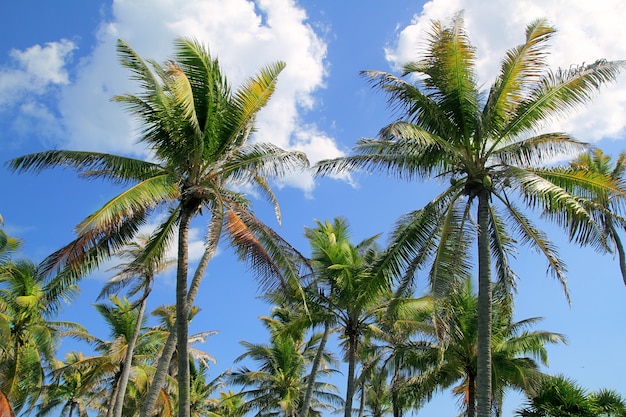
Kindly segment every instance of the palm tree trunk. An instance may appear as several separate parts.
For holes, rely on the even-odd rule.
[[[118,395],[120,386],[120,382],[121,370],[115,375],[113,386],[113,388],[106,413],[105,416],[108,417],[112,417],[114,409],[113,405],[115,402]]]
[[[330,325],[328,321],[325,321],[324,326],[324,332],[316,353],[310,374],[307,382],[307,386],[300,413],[301,417],[308,417],[312,396],[314,389],[317,374],[323,355],[325,347],[330,331]]]
[[[626,254],[622,243],[617,231],[614,226],[612,221],[610,218],[607,222],[609,226],[610,233],[616,247],[618,254],[619,264],[624,284],[626,286]]]
[[[122,414],[126,389],[129,380],[135,346],[139,336],[147,302],[147,298],[150,292],[150,288],[146,287],[142,296],[135,329],[134,330],[131,339],[128,343],[126,355],[124,361],[114,405],[113,410],[113,417],[122,417]]]
[[[177,374],[178,390],[178,417],[190,417],[190,376],[188,342],[189,310],[187,301],[188,291],[187,285],[188,263],[188,243],[189,231],[192,215],[192,210],[188,208],[183,203],[179,228],[178,245],[178,262],[176,286],[176,334],[178,350],[178,370]]]
[[[489,233],[489,190],[483,189],[478,195],[478,308],[477,322],[478,326],[477,347],[477,407],[478,417],[491,417],[491,350],[492,302],[490,244]]]
[[[352,324],[349,324],[349,332],[348,336],[349,340],[348,355],[348,369],[347,382],[346,397],[344,413],[344,417],[351,417],[353,400],[355,389],[355,378],[356,354],[357,336],[356,332],[352,330]]]
[[[151,417],[154,413],[159,394],[162,387],[168,374],[169,365],[177,344],[176,332],[171,332],[169,335],[157,364],[157,368],[149,389],[148,394],[142,406],[140,413],[140,417]],[[198,291],[201,280],[210,261],[213,257],[216,251],[218,242],[222,227],[222,220],[218,215],[209,225],[209,230],[208,243],[196,269],[195,273],[189,288],[187,304],[189,309],[193,304]],[[177,326],[177,321],[175,321],[175,329]]]
[[[360,384],[360,388],[361,394],[359,404],[359,408],[358,417],[364,417],[365,403],[366,399],[365,390],[365,382],[363,379]],[[375,411],[372,416],[375,417],[377,413]]]
[[[468,391],[467,402],[468,400],[467,409],[467,417],[474,417],[476,414],[476,376],[471,368],[467,373],[468,377]]]

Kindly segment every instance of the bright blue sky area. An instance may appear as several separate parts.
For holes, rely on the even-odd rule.
[[[551,61],[555,67],[591,62],[597,58],[626,59],[626,44],[617,41],[623,32],[626,10],[621,1],[569,2],[566,8],[557,0],[523,2],[464,0],[407,1],[403,0],[350,2],[263,0],[254,4],[244,0],[124,1],[0,1],[0,154],[2,162],[19,155],[52,148],[101,151],[145,157],[144,150],[134,145],[132,122],[109,97],[134,89],[114,52],[115,38],[122,37],[143,56],[161,61],[171,54],[173,36],[194,36],[210,46],[235,84],[256,72],[261,66],[279,59],[287,63],[274,98],[259,120],[259,139],[306,151],[312,161],[345,154],[359,137],[373,137],[393,116],[382,95],[372,90],[357,73],[365,69],[393,70],[414,56],[429,19],[445,19],[464,8],[467,28],[478,53],[479,78],[489,85],[505,50],[522,42],[524,26],[537,17],[546,17],[560,30],[553,42]],[[521,246],[514,268],[521,278],[516,306],[518,318],[545,316],[539,328],[566,334],[570,345],[550,347],[550,372],[570,376],[589,389],[612,388],[626,395],[626,362],[622,357],[626,347],[626,293],[615,259],[569,245],[557,229],[546,228],[568,266],[572,306],[568,305],[558,284],[546,275],[545,259]],[[283,215],[283,226],[277,230],[300,250],[309,253],[302,231],[316,219],[349,218],[355,242],[378,233],[387,234],[401,214],[424,205],[441,185],[436,182],[408,183],[377,175],[362,174],[347,180],[293,176],[277,187]],[[3,166],[0,172],[3,195],[0,206],[7,232],[25,240],[23,255],[38,261],[73,238],[72,227],[120,190],[110,185],[80,180],[72,172],[48,171],[38,176],[9,174]],[[269,307],[256,298],[259,294],[251,274],[223,248],[210,265],[197,304],[203,309],[193,324],[193,331],[219,330],[201,347],[218,360],[214,375],[231,365],[233,358],[243,353],[237,341],[263,342],[267,336],[257,317],[268,313]],[[596,144],[613,157],[626,148],[626,74],[617,84],[602,92],[592,107],[555,126]],[[83,323],[94,333],[104,331],[91,304],[110,273],[103,271],[81,281],[82,294],[76,304],[66,310],[66,318]],[[152,306],[174,302],[172,273],[162,278],[154,291]],[[452,415],[457,409],[445,393],[428,405],[422,415]],[[269,206],[262,200],[254,205],[259,216],[278,229]],[[201,247],[202,222],[196,223],[196,248]],[[518,399],[511,399],[508,408],[519,406]]]

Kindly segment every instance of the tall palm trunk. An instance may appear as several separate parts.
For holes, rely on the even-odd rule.
[[[321,362],[328,337],[330,333],[330,325],[328,321],[324,321],[324,332],[314,359],[309,377],[307,382],[307,386],[300,413],[300,417],[308,417],[312,396],[314,389],[317,375]]]
[[[349,343],[348,350],[348,369],[347,382],[346,397],[344,413],[344,417],[351,417],[352,413],[353,401],[355,390],[355,378],[356,356],[357,340],[358,334],[353,328],[354,327],[351,322],[349,326],[348,343]]]
[[[178,417],[190,417],[190,377],[188,344],[189,310],[187,300],[188,289],[187,284],[188,262],[188,239],[191,220],[194,209],[190,208],[190,204],[182,204],[181,217],[179,228],[178,245],[178,262],[176,286],[176,329],[178,352],[178,370],[177,374],[178,390]]]
[[[149,286],[147,286],[144,291],[140,304],[136,325],[130,340],[128,343],[127,350],[123,365],[122,371],[118,385],[118,388],[113,409],[113,417],[122,417],[122,414],[126,389],[129,380],[135,346],[139,336],[147,302],[147,298],[151,290]]]
[[[469,369],[467,373],[468,387],[467,399],[468,403],[467,408],[467,417],[474,417],[476,413],[476,376],[473,369]]]
[[[170,332],[165,344],[161,355],[158,361],[156,370],[147,395],[140,412],[140,417],[149,417],[153,415],[161,388],[165,382],[168,372],[169,365],[176,347],[177,341],[176,332]],[[218,239],[222,229],[222,217],[216,216],[209,226],[209,243],[204,252],[200,260],[188,291],[187,309],[189,310],[193,304],[203,276],[205,271],[217,248]],[[177,328],[178,315],[174,325]]]
[[[478,417],[491,417],[491,338],[492,314],[491,259],[489,241],[489,191],[485,188],[478,193],[478,304],[477,309],[478,313],[477,322],[478,326],[477,339],[477,407]]]
[[[618,253],[619,264],[624,284],[626,285],[626,254],[622,243],[618,233],[614,226],[613,222],[610,216],[607,216],[606,222],[609,234],[612,239]]]

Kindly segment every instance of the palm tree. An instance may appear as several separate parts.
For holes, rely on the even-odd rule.
[[[308,163],[303,153],[283,150],[270,144],[248,142],[257,113],[263,108],[274,92],[278,75],[285,66],[280,62],[269,65],[233,92],[218,63],[204,46],[196,41],[178,38],[175,42],[175,57],[162,66],[152,61],[145,61],[126,43],[118,41],[118,50],[122,65],[130,70],[142,89],[142,94],[115,96],[115,100],[123,104],[142,123],[141,140],[154,154],[151,162],[107,154],[71,151],[48,151],[19,157],[9,162],[10,168],[18,172],[37,171],[50,167],[67,166],[90,178],[103,178],[131,186],[77,225],[78,238],[48,258],[44,265],[46,272],[63,266],[63,277],[72,282],[91,270],[132,238],[138,228],[157,207],[169,206],[169,215],[158,228],[148,245],[146,253],[162,258],[177,226],[178,230],[176,302],[177,334],[168,341],[170,351],[175,340],[186,341],[188,333],[187,317],[204,270],[211,258],[223,229],[242,258],[251,261],[261,276],[264,288],[271,288],[276,282],[273,277],[296,278],[298,269],[285,265],[297,252],[251,213],[249,201],[241,190],[243,185],[255,187],[274,204],[279,218],[277,202],[266,180]],[[189,230],[192,218],[208,212],[209,224],[205,255],[199,264],[190,287],[187,282]],[[179,373],[179,416],[189,417],[189,369],[187,361],[181,361]],[[155,383],[160,385],[165,377],[167,365],[158,367]],[[181,341],[178,348],[182,357],[187,357],[186,346]],[[150,415],[151,401],[146,401],[142,415]]]
[[[429,393],[429,388],[410,383],[412,377],[425,369],[419,353],[437,348],[436,340],[433,336],[432,318],[434,313],[433,297],[411,298],[398,291],[377,314],[375,324],[365,336],[362,352],[364,364],[360,379],[362,395],[362,409],[367,406],[373,415],[382,415],[385,408],[389,409],[394,417],[400,417],[409,409],[417,410]]]
[[[132,364],[134,349],[141,330],[141,323],[143,323],[147,299],[151,291],[155,276],[169,267],[173,261],[163,261],[160,257],[150,259],[148,255],[144,258],[143,254],[149,241],[149,236],[139,236],[137,240],[128,244],[118,255],[130,259],[129,262],[121,264],[115,267],[121,271],[110,279],[104,287],[99,297],[107,296],[119,291],[123,286],[132,285],[129,291],[130,297],[142,291],[140,297],[135,304],[139,307],[136,324],[132,335],[128,343],[121,373],[114,400],[113,406],[109,408],[108,416],[121,417],[129,377]]]
[[[6,395],[17,413],[26,405],[34,406],[43,386],[46,371],[54,361],[54,356],[59,341],[66,331],[79,331],[84,328],[76,323],[52,320],[64,302],[70,301],[77,292],[76,287],[68,287],[60,291],[55,282],[44,283],[35,264],[27,260],[9,261],[0,267],[0,390]]]
[[[98,367],[109,369],[109,381],[106,385],[109,389],[104,403],[107,416],[112,414],[112,409],[117,406],[120,395],[123,400],[119,406],[123,408],[125,395],[120,393],[123,384],[125,392],[129,380],[123,381],[126,371],[130,376],[131,368],[127,368],[127,358],[134,357],[136,362],[130,364],[136,368],[142,365],[155,365],[155,357],[158,353],[164,340],[163,332],[151,330],[146,331],[145,324],[145,319],[138,320],[139,313],[127,299],[109,296],[110,303],[102,303],[94,305],[96,309],[108,325],[110,340],[93,339],[97,351],[101,353],[101,357],[93,357],[97,361],[106,361]],[[130,353],[130,349],[136,352],[136,356]]]
[[[574,381],[561,375],[551,377],[545,377],[537,393],[529,398],[527,405],[516,412],[516,416],[525,417],[596,417],[621,417],[626,416],[626,402],[621,395],[614,391],[605,389],[590,393]]]
[[[48,384],[44,388],[41,402],[37,406],[37,417],[44,417],[56,412],[61,417],[74,417],[72,416],[84,417],[88,417],[88,410],[95,407],[90,403],[97,398],[93,395],[98,389],[97,387],[99,380],[97,368],[93,369],[84,368],[72,365],[84,362],[86,359],[82,353],[76,352],[70,352],[65,355],[65,362],[58,362],[55,368],[60,369],[68,365],[71,370],[59,373],[52,371],[53,380]]]
[[[453,283],[449,299],[440,301],[439,314],[444,316],[447,325],[446,334],[442,339],[446,341],[444,346],[425,354],[431,357],[432,368],[419,378],[428,387],[434,387],[437,383],[442,389],[457,384],[452,390],[461,398],[467,416],[472,416],[475,412],[477,373],[478,302],[470,278]],[[511,306],[501,300],[493,305],[492,335],[491,340],[492,368],[492,401],[496,416],[500,415],[502,402],[506,390],[512,388],[531,394],[535,392],[544,375],[539,369],[538,361],[543,365],[549,364],[545,345],[549,343],[566,343],[565,337],[560,334],[546,331],[529,331],[530,328],[542,319],[536,317],[513,322]],[[431,335],[438,330],[433,327]],[[433,317],[434,321],[442,317]]]
[[[9,237],[3,229],[0,229],[0,266],[4,265],[5,263],[9,261],[12,254],[20,248],[21,244],[21,240],[13,237]],[[0,226],[4,225],[2,216],[0,214]]]
[[[478,416],[487,417],[491,411],[491,344],[492,264],[499,281],[512,285],[515,277],[507,264],[515,242],[527,244],[546,256],[551,274],[565,283],[565,267],[547,236],[523,212],[517,203],[558,214],[556,221],[568,225],[574,216],[587,226],[578,228],[574,237],[579,243],[592,241],[600,245],[604,242],[603,231],[594,221],[588,209],[593,202],[583,199],[601,192],[624,196],[624,184],[585,171],[563,168],[542,168],[555,158],[587,149],[586,145],[561,132],[538,133],[547,122],[589,102],[600,87],[615,80],[624,62],[602,61],[552,72],[546,65],[547,42],[556,31],[541,18],[527,25],[525,43],[507,52],[498,76],[489,91],[482,91],[475,72],[475,51],[463,27],[462,13],[458,13],[449,26],[434,21],[421,59],[404,65],[404,75],[411,77],[415,84],[389,73],[364,70],[363,75],[388,95],[390,104],[401,111],[401,118],[381,129],[379,139],[360,139],[355,146],[353,155],[318,163],[317,174],[333,173],[359,169],[383,171],[404,178],[448,179],[450,186],[421,209],[407,214],[400,219],[392,235],[390,247],[380,271],[390,271],[390,276],[412,280],[415,272],[430,262],[429,278],[435,297],[444,296],[450,279],[471,274],[469,243],[477,242],[478,286]],[[476,222],[470,214],[475,208]]]
[[[246,365],[226,375],[231,382],[244,387],[243,398],[247,399],[246,408],[257,411],[257,416],[273,415],[288,417],[298,417],[304,398],[309,379],[306,370],[316,356],[321,338],[321,334],[313,334],[308,341],[304,339],[304,329],[289,322],[289,314],[285,315],[285,309],[277,308],[273,310],[274,318],[266,317],[261,318],[270,332],[270,344],[257,344],[244,341],[240,343],[246,348],[246,352],[236,359],[236,363],[248,358],[260,365],[259,370],[250,370]],[[332,409],[330,405],[342,405],[341,397],[336,394],[337,388],[329,383],[314,381],[312,400],[309,412],[317,415],[321,414],[319,409]],[[324,365],[335,362],[332,357],[325,351],[322,366],[317,372],[327,376],[336,371]]]
[[[626,228],[626,220],[616,214],[617,208],[615,202],[611,195],[603,193],[594,198],[598,205],[598,210],[593,214],[597,214],[597,221],[603,228],[610,242],[617,252],[618,256],[620,269],[625,286],[626,284],[626,254],[618,230]],[[611,169],[610,162],[611,158],[599,149],[594,150],[580,155],[570,163],[572,167],[607,176],[613,180],[622,180],[626,169],[626,153],[621,153],[618,157]]]
[[[358,353],[364,333],[373,321],[376,310],[380,305],[381,297],[390,292],[390,282],[384,274],[375,274],[372,268],[376,263],[379,252],[376,243],[378,235],[365,239],[357,245],[350,244],[350,232],[346,219],[335,218],[333,222],[316,222],[317,227],[305,229],[305,234],[311,245],[311,262],[321,305],[325,305],[329,315],[328,320],[341,328],[345,356],[348,366],[346,397],[344,415],[348,417],[352,414],[353,399],[356,389],[356,368],[358,360]]]
[[[191,382],[191,413],[192,417],[210,417],[216,408],[216,401],[210,397],[214,392],[223,386],[223,383],[220,376],[210,381],[207,381],[206,374],[208,367],[202,361],[197,365],[195,361],[190,360]]]

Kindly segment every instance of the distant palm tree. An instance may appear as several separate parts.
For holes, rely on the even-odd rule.
[[[66,331],[83,331],[82,326],[72,322],[53,320],[63,302],[71,300],[77,293],[76,287],[66,287],[62,290],[58,289],[56,281],[45,283],[42,279],[35,264],[27,260],[9,261],[0,267],[0,391],[6,394],[16,412],[20,411],[25,405],[34,406],[44,385],[45,374],[54,361],[54,355],[60,339]]]
[[[391,282],[385,275],[376,274],[373,269],[380,253],[376,242],[378,235],[367,238],[355,245],[350,242],[350,231],[347,221],[341,218],[335,218],[332,223],[328,221],[323,222],[317,221],[315,228],[306,228],[305,235],[309,240],[311,248],[311,263],[314,272],[315,286],[318,290],[319,304],[326,306],[329,322],[340,329],[342,342],[348,367],[344,416],[349,417],[352,413],[353,398],[356,391],[356,371],[363,334],[374,320],[376,310],[380,305],[383,295],[389,294]]]
[[[558,157],[576,154],[587,149],[587,145],[562,132],[539,133],[546,123],[588,103],[600,87],[615,80],[625,63],[602,60],[554,72],[547,67],[547,43],[556,30],[541,18],[527,25],[525,42],[507,52],[494,84],[485,92],[477,79],[475,49],[470,42],[460,12],[448,26],[434,21],[422,57],[404,66],[403,73],[410,81],[382,71],[363,71],[364,76],[388,95],[390,104],[400,111],[400,119],[381,129],[378,139],[362,139],[357,142],[353,155],[317,163],[317,174],[358,170],[379,171],[412,180],[419,178],[449,180],[449,186],[422,209],[408,213],[399,220],[381,270],[410,282],[420,268],[430,264],[429,278],[435,297],[444,296],[451,278],[467,276],[472,271],[470,244],[475,241],[478,270],[478,416],[489,417],[491,412],[491,342],[492,264],[498,280],[511,284],[516,280],[508,261],[516,242],[529,245],[546,256],[551,274],[564,283],[565,267],[549,237],[527,217],[517,204],[558,214],[561,224],[569,224],[568,218],[576,218],[588,225],[576,238],[578,242],[603,244],[604,236],[589,210],[592,201],[583,197],[603,192],[619,196],[623,205],[624,185],[580,170],[544,167]]]
[[[98,368],[93,369],[83,368],[79,366],[71,366],[85,361],[86,359],[82,353],[74,352],[70,352],[65,355],[65,362],[58,362],[54,369],[59,369],[65,366],[69,366],[71,370],[59,373],[52,371],[52,381],[44,387],[42,398],[36,409],[36,417],[45,417],[51,415],[56,415],[60,417],[88,417],[88,409],[93,409],[96,404],[92,404],[97,398],[93,393],[98,391],[97,384],[98,386],[100,378],[97,376]]]
[[[619,235],[619,231],[626,229],[626,220],[619,213],[619,206],[616,201],[619,197],[601,191],[594,199],[597,204],[597,209],[593,212],[597,217],[597,221],[604,229],[609,241],[617,252],[618,256],[620,269],[625,286],[626,284],[626,253],[623,244]],[[621,153],[612,168],[610,164],[611,158],[599,149],[582,154],[570,163],[572,167],[588,171],[609,177],[611,180],[622,181],[626,170],[626,153]],[[576,227],[572,227],[572,231],[576,232]]]
[[[369,408],[374,415],[383,414],[383,410],[388,409],[394,417],[401,417],[406,411],[418,409],[430,394],[430,388],[410,383],[413,376],[422,372],[427,365],[422,363],[422,352],[437,348],[437,341],[433,331],[432,319],[434,314],[434,299],[429,296],[418,298],[407,297],[400,292],[396,292],[376,315],[376,322],[365,335],[362,352],[363,370],[360,377],[362,408]]]
[[[13,237],[8,236],[4,230],[0,228],[0,266],[8,262],[13,253],[18,250],[21,246],[21,240]],[[4,225],[2,216],[0,214],[0,226]]]
[[[523,417],[626,417],[626,402],[622,396],[615,391],[604,389],[590,393],[574,381],[561,375],[553,377],[548,377],[544,379],[537,393],[529,398],[528,404],[523,408],[517,411],[515,415]]]
[[[130,240],[155,209],[164,207],[170,210],[147,246],[146,256],[163,257],[167,245],[178,231],[176,302],[177,314],[177,335],[166,342],[170,353],[177,338],[181,356],[186,358],[188,326],[187,316],[200,280],[223,231],[242,258],[251,261],[265,288],[275,287],[277,276],[283,279],[297,279],[298,269],[287,264],[297,252],[274,232],[253,215],[250,202],[242,190],[250,186],[272,202],[280,220],[277,202],[267,180],[308,164],[304,153],[283,150],[269,143],[249,143],[256,116],[273,94],[279,74],[285,66],[282,61],[269,65],[233,92],[218,63],[205,46],[193,40],[179,38],[175,42],[175,55],[164,66],[143,59],[126,43],[119,41],[117,47],[123,66],[129,69],[143,91],[137,95],[115,96],[142,125],[140,140],[153,152],[153,158],[148,161],[101,153],[58,150],[41,152],[17,158],[9,162],[10,168],[18,172],[40,171],[46,168],[68,166],[87,177],[108,179],[116,183],[130,184],[129,188],[112,199],[77,226],[78,238],[48,258],[44,264],[46,272],[62,266],[62,277],[72,282],[89,272]],[[191,220],[203,213],[209,214],[209,224],[205,255],[199,265],[189,288],[187,280],[189,264],[188,245]],[[187,360],[179,362],[179,417],[189,417],[189,368]],[[153,388],[141,414],[145,417],[151,415],[153,405],[167,372],[167,363],[157,369]]]
[[[422,368],[422,372],[408,382],[428,397],[434,390],[453,387],[453,392],[460,397],[464,416],[475,416],[477,377],[478,299],[473,290],[471,278],[453,282],[448,298],[437,301],[437,314],[433,314],[431,321],[431,328],[425,327],[421,329],[427,340],[444,340],[445,344],[423,344],[414,356],[417,366]],[[500,417],[502,402],[506,390],[512,388],[532,395],[538,388],[545,375],[539,368],[539,363],[546,366],[548,359],[546,345],[550,343],[565,343],[565,338],[560,334],[541,330],[529,331],[530,328],[542,319],[538,318],[524,319],[516,322],[512,321],[512,310],[509,305],[499,302],[494,304],[492,312],[493,320],[491,343],[492,361],[492,401],[495,415]],[[436,326],[436,321],[441,320],[443,315],[446,326],[444,330],[446,335],[442,337],[437,335],[442,329]]]
[[[173,261],[164,260],[159,257],[152,257],[144,254],[150,238],[149,236],[140,236],[134,241],[130,243],[117,254],[124,258],[128,258],[129,262],[121,264],[116,267],[119,271],[116,275],[107,282],[101,292],[99,298],[118,292],[121,288],[131,285],[128,295],[133,296],[141,291],[140,297],[135,303],[139,308],[137,314],[137,319],[133,334],[128,342],[122,370],[112,406],[108,408],[107,416],[121,417],[124,404],[124,399],[132,365],[134,349],[141,330],[141,325],[144,320],[144,315],[148,297],[152,289],[153,282],[156,275],[162,272],[172,265]]]
[[[321,336],[314,333],[308,341],[304,339],[304,329],[291,326],[289,322],[282,321],[286,316],[280,316],[285,311],[279,308],[274,310],[276,318],[262,317],[261,319],[270,332],[270,344],[257,344],[244,341],[240,343],[246,348],[246,352],[236,359],[236,363],[248,359],[259,365],[258,371],[245,366],[227,374],[228,381],[244,387],[243,398],[247,400],[245,407],[251,411],[255,411],[257,416],[270,416],[297,417],[301,408],[309,378],[306,371],[316,355]],[[318,416],[324,410],[333,409],[332,406],[343,405],[341,397],[337,394],[337,387],[325,382],[315,381],[309,413]],[[331,368],[325,366],[317,372],[323,376],[336,372]],[[326,351],[324,363],[334,361]]]

